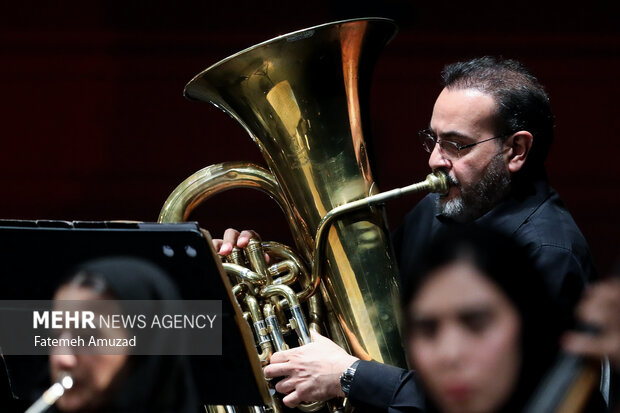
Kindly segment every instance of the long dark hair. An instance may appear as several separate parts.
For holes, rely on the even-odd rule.
[[[535,269],[527,255],[512,239],[487,228],[452,226],[440,231],[417,260],[414,272],[404,279],[409,281],[404,285],[402,299],[405,317],[405,329],[407,338],[411,332],[407,309],[423,285],[429,280],[429,276],[437,268],[459,261],[469,262],[500,289],[515,307],[521,319],[521,336],[522,364],[517,387],[501,412],[520,411],[558,353],[558,341],[562,326],[558,325],[554,309],[541,276]],[[432,401],[428,410],[433,410]]]

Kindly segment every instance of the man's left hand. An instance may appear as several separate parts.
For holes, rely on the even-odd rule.
[[[282,401],[288,407],[293,408],[304,402],[324,401],[337,397],[344,397],[340,383],[340,375],[358,359],[348,353],[329,339],[315,332],[311,332],[313,342],[303,346],[288,350],[277,352],[272,355],[269,365],[264,368],[265,377],[272,378],[284,376],[286,377],[276,384],[276,390],[280,393],[288,395]]]

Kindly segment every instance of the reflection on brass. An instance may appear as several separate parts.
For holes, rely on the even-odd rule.
[[[187,84],[184,94],[190,99],[210,102],[230,115],[243,126],[262,153],[268,168],[241,162],[212,165],[192,175],[177,187],[167,200],[160,214],[159,222],[175,222],[185,220],[195,207],[214,194],[233,188],[242,187],[260,189],[273,198],[283,211],[291,229],[298,253],[273,243],[262,243],[263,251],[255,246],[238,252],[223,265],[230,275],[238,303],[251,321],[262,362],[273,349],[285,348],[287,336],[297,336],[300,342],[307,343],[309,331],[328,330],[332,339],[359,357],[404,367],[406,363],[399,330],[399,276],[390,243],[382,205],[386,200],[408,192],[423,191],[446,192],[446,176],[432,174],[423,183],[377,195],[366,151],[367,124],[362,118],[366,114],[371,71],[380,52],[396,31],[396,25],[389,19],[371,18],[331,23],[281,36],[238,53],[206,69]],[[268,266],[261,257],[264,251],[274,258]],[[250,295],[256,298],[261,311],[255,307]],[[303,410],[314,410],[316,405],[306,405]]]

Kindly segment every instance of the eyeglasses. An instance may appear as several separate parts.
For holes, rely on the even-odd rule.
[[[506,137],[511,135],[501,135],[470,144],[462,145],[455,142],[438,139],[434,131],[430,129],[426,129],[419,132],[419,136],[423,147],[428,153],[432,153],[435,146],[438,142],[441,151],[448,159],[459,159],[461,151],[475,146],[488,141]]]

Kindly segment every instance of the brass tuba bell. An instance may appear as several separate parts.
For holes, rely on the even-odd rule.
[[[196,206],[212,195],[232,188],[251,187],[267,192],[279,205],[288,219],[300,257],[296,258],[285,252],[283,259],[301,261],[301,267],[313,265],[301,283],[304,291],[293,295],[303,302],[320,290],[329,314],[327,322],[331,338],[359,358],[405,367],[406,363],[399,330],[399,279],[382,207],[385,201],[406,191],[447,191],[447,182],[444,175],[430,175],[423,183],[379,194],[373,179],[366,150],[367,131],[362,120],[367,110],[361,103],[368,101],[371,72],[381,50],[397,31],[394,22],[383,18],[369,18],[330,23],[283,35],[240,52],[215,64],[199,74],[187,84],[184,93],[190,99],[210,102],[230,115],[242,125],[260,149],[269,169],[241,162],[212,165],[195,173],[178,186],[166,201],[159,218],[160,223],[184,221]],[[228,268],[241,296],[247,297],[242,290],[253,290],[270,308],[253,310],[259,318],[275,310],[271,305],[289,308],[294,305],[273,297],[284,295],[264,290],[270,284],[285,285],[265,269],[253,268],[247,275],[232,262]],[[258,342],[268,339],[269,326],[262,332],[255,330]],[[311,318],[315,329],[323,323],[312,312]],[[316,310],[317,302],[310,299],[310,306]],[[265,246],[282,252],[281,247]]]

